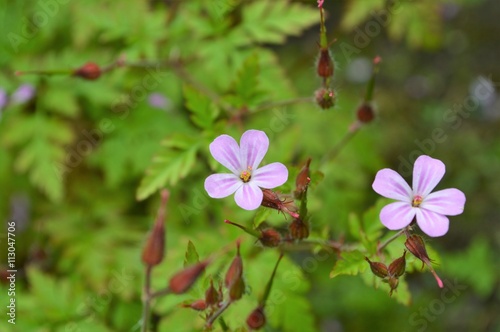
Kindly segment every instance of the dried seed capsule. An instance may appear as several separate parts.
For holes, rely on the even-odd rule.
[[[171,291],[175,294],[180,294],[184,293],[189,290],[198,278],[204,271],[206,267],[209,263],[209,261],[204,261],[191,266],[184,269],[179,272],[172,277],[169,282],[169,287]]]
[[[102,72],[101,68],[95,63],[92,62],[88,62],[81,67],[75,70],[73,73],[74,76],[77,76],[87,80],[95,80],[99,78]]]

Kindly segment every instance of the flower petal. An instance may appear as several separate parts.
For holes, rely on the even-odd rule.
[[[232,174],[224,173],[226,174],[214,174],[209,176],[205,181],[204,185],[205,189],[210,197],[215,198],[221,198],[226,197],[232,194],[239,188],[244,184],[236,175]]]
[[[215,160],[216,160],[232,172],[237,175],[243,170],[241,166],[240,157],[240,150],[236,141],[231,136],[225,135],[219,135],[210,145],[210,151]]]
[[[275,162],[264,166],[255,170],[252,174],[251,182],[259,187],[263,188],[270,189],[277,187],[283,184],[287,181],[288,177],[288,171],[285,165],[279,162]]]
[[[406,202],[410,202],[412,195],[412,191],[407,183],[398,173],[391,169],[385,169],[379,170],[372,185],[374,191],[383,196],[388,198],[395,199]]]
[[[391,230],[398,230],[403,228],[409,225],[412,221],[414,217],[416,212],[414,208],[412,208],[410,204],[406,202],[397,202],[386,205],[381,211],[380,214],[380,220],[384,226]]]
[[[443,215],[452,215],[450,216],[461,214],[463,211],[466,199],[464,193],[460,190],[453,188],[449,188],[451,189],[446,189],[435,192],[428,195],[421,204],[420,207]]]
[[[430,157],[425,155],[421,155],[415,162],[413,172],[413,193],[416,195],[420,195],[425,198],[436,186],[445,174],[445,167],[444,163],[439,160]]]
[[[449,219],[445,216],[428,210],[422,209],[417,209],[417,214],[416,216],[418,225],[423,232],[432,237],[437,237],[442,236],[448,232],[449,226]]]
[[[267,152],[269,145],[269,140],[267,136],[263,131],[255,130],[247,130],[242,136],[240,142],[240,155],[241,165],[243,169],[247,169],[247,167],[251,167],[252,170],[256,170],[259,165]]]
[[[257,186],[249,182],[242,185],[236,192],[234,197],[237,205],[244,209],[249,210],[254,210],[258,208],[261,204],[263,198],[263,194],[261,189]]]

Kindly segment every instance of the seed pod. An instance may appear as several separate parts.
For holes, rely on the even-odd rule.
[[[407,238],[405,242],[405,244],[406,248],[416,257],[426,264],[430,262],[430,259],[428,255],[425,247],[425,243],[422,238],[421,236],[414,234]]]
[[[213,280],[210,280],[210,286],[205,293],[205,301],[208,306],[213,306],[217,305],[220,301],[220,297],[218,291],[214,288],[213,284]]]
[[[306,191],[311,180],[310,177],[310,171],[309,167],[311,162],[311,158],[308,158],[305,165],[302,168],[298,174],[296,178],[296,188],[294,192],[296,198],[301,199],[303,194],[305,194]]]
[[[374,262],[370,261],[366,256],[365,259],[369,264],[372,272],[372,273],[378,277],[382,278],[386,278],[389,275],[388,270],[386,265],[380,262]]]
[[[143,249],[142,256],[142,260],[146,265],[153,266],[158,265],[162,261],[164,257],[165,239],[165,226],[164,228],[166,206],[169,196],[169,192],[166,190],[162,190],[161,195],[162,199],[157,215],[155,223],[151,232]]]
[[[263,246],[268,247],[274,247],[278,246],[281,242],[281,235],[277,230],[270,228],[269,228],[262,231],[259,240]]]
[[[95,63],[92,62],[88,62],[81,67],[75,70],[73,73],[74,76],[77,76],[87,80],[95,80],[99,78],[102,72],[101,68]]]
[[[226,274],[225,279],[225,286],[230,289],[232,285],[242,277],[243,269],[242,259],[240,255],[240,244],[238,241],[237,246],[237,254],[234,258]]]
[[[368,123],[372,121],[375,117],[375,113],[372,106],[366,103],[363,103],[357,110],[356,115],[358,120],[362,123]]]
[[[307,238],[309,235],[309,228],[306,222],[304,222],[299,218],[295,218],[289,226],[289,230],[291,238],[299,240]]]
[[[334,64],[333,62],[328,48],[323,48],[320,50],[320,54],[317,66],[317,72],[320,77],[327,78],[333,76],[334,72]]]
[[[398,258],[391,263],[388,268],[389,275],[398,278],[404,274],[405,270],[406,262],[405,258],[406,252],[406,250],[405,250],[402,257]]]
[[[298,214],[296,213],[297,209],[293,201],[286,198],[282,199],[279,194],[269,189],[263,189],[263,199],[261,203],[262,206],[270,208],[277,210],[281,212],[285,212],[289,214],[293,217],[298,217]]]
[[[206,309],[207,305],[205,301],[206,300],[200,299],[199,300],[195,300],[195,301],[189,304],[183,304],[182,306],[186,308],[190,308],[198,311],[202,311]]]
[[[334,106],[335,104],[336,97],[334,92],[332,89],[323,87],[315,91],[315,99],[317,104],[323,109],[328,109]]]
[[[244,281],[242,277],[239,277],[229,288],[229,297],[231,301],[235,301],[240,299],[244,293],[245,289],[245,285]]]

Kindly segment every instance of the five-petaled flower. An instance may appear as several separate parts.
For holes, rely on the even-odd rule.
[[[401,229],[409,225],[415,217],[418,225],[424,233],[432,237],[441,236],[447,233],[449,226],[449,220],[446,216],[462,214],[466,199],[463,192],[454,188],[431,192],[442,178],[445,172],[445,166],[442,161],[423,155],[415,161],[413,173],[413,190],[399,174],[390,169],[383,169],[378,172],[372,185],[373,189],[382,196],[400,201],[386,205],[380,212],[380,219],[384,226],[391,230]]]
[[[253,210],[258,208],[261,204],[263,197],[263,193],[261,188],[270,189],[277,187],[285,183],[288,177],[288,169],[282,164],[277,162],[269,164],[259,168],[258,167],[267,152],[269,145],[269,140],[267,136],[263,131],[255,130],[248,130],[242,135],[239,146],[233,138],[227,135],[218,136],[210,145],[210,151],[214,159],[231,171],[231,173],[215,174],[209,176],[205,181],[205,189],[211,198],[223,198],[235,193],[234,197],[237,204],[242,208],[248,210]]]

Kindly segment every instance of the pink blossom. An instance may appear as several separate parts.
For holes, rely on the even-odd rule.
[[[218,136],[210,145],[210,151],[215,160],[216,160],[232,172],[230,173],[214,174],[209,176],[205,181],[205,189],[211,198],[223,198],[233,194],[236,202],[241,208],[248,210],[253,210],[259,207],[263,198],[263,193],[261,188],[270,189],[277,187],[285,183],[288,177],[288,169],[282,164],[277,162],[266,165],[262,167],[258,167],[267,152],[269,145],[269,140],[267,136],[263,131],[255,130],[248,130],[241,137],[239,146],[233,138],[227,135]]]
[[[319,0],[317,1],[318,5],[318,8],[322,8],[324,1],[325,0]]]
[[[387,205],[380,211],[380,219],[383,225],[392,230],[402,229],[410,224],[415,216],[418,225],[424,233],[432,237],[442,236],[447,233],[449,226],[449,220],[446,216],[462,214],[466,199],[463,192],[454,188],[431,192],[442,178],[445,172],[445,164],[439,160],[423,155],[415,161],[413,173],[413,190],[398,173],[390,169],[383,169],[378,172],[372,185],[374,191],[381,195],[399,201]]]

